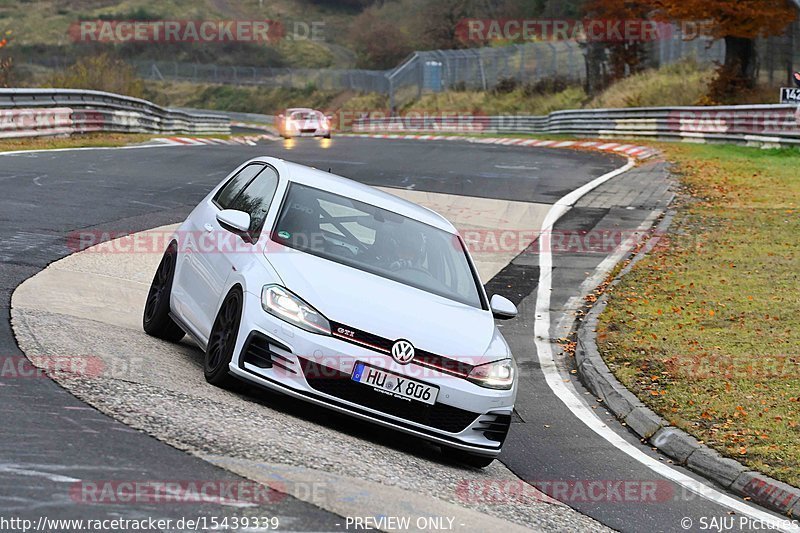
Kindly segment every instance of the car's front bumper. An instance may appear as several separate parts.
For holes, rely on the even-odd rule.
[[[386,355],[331,337],[310,333],[285,323],[262,310],[259,295],[245,292],[245,304],[236,349],[230,367],[231,373],[247,381],[344,413],[434,441],[440,444],[482,455],[497,456],[511,423],[516,386],[510,390],[495,390],[482,388],[464,379],[414,365],[400,365]],[[359,361],[438,387],[439,395],[434,405],[392,397],[375,391],[370,387],[350,379],[354,365]]]
[[[285,133],[286,137],[325,137],[330,136],[331,130],[328,128],[317,127],[319,128],[305,128],[301,129],[295,128],[286,128]]]

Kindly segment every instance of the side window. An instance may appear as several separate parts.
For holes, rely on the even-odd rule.
[[[250,214],[251,220],[249,232],[254,237],[256,237],[262,226],[277,188],[278,180],[278,173],[271,167],[267,165],[259,175],[234,199],[229,208],[246,212]]]
[[[213,200],[219,205],[221,209],[230,209],[233,201],[250,181],[266,166],[260,164],[253,164],[245,167],[238,173],[224,186],[220,189]]]

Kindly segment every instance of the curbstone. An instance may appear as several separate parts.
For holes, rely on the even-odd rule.
[[[586,359],[579,371],[580,376],[591,392],[605,403],[613,414],[620,419],[624,419],[631,411],[637,407],[642,406],[641,402],[628,390],[620,387],[616,387],[614,383],[616,380],[606,367],[598,368],[593,361]]]
[[[685,464],[690,455],[702,446],[695,438],[680,430],[672,426],[668,426],[662,428],[656,432],[650,440],[652,444],[664,453],[681,464]]]
[[[642,438],[648,439],[661,428],[667,425],[667,422],[657,415],[647,407],[640,406],[633,409],[624,419],[627,425]]]
[[[735,493],[763,506],[792,518],[800,518],[800,490],[758,472],[751,471],[734,459],[724,457],[685,432],[673,426],[653,412],[616,379],[602,358],[597,347],[596,332],[600,315],[608,298],[604,295],[598,299],[578,326],[575,359],[579,376],[588,389],[596,396],[604,401],[609,410],[626,423],[630,429],[672,459]],[[633,264],[649,250],[649,246],[645,246],[610,284],[615,285],[632,268]],[[658,227],[666,231],[671,216],[667,216]]]
[[[749,496],[755,502],[787,515],[800,504],[800,490],[782,482],[770,478],[758,472],[745,471],[732,484],[731,489],[738,494]]]
[[[743,465],[734,459],[726,458],[713,449],[703,446],[690,455],[687,461],[689,467],[726,488],[729,488],[746,469]]]

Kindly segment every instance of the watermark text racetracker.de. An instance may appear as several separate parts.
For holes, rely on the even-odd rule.
[[[618,479],[534,480],[530,481],[499,479],[494,480],[462,479],[456,487],[456,495],[459,500],[468,504],[504,505],[510,503],[521,503],[537,501],[570,503],[639,504],[655,504],[674,501],[676,497],[675,486],[666,480],[622,480]]]
[[[115,44],[136,43],[200,43],[204,44],[223,43],[275,43],[281,40],[302,40],[325,41],[325,21],[293,21],[287,25],[275,20],[263,19],[254,20],[154,20],[150,21],[134,20],[83,20],[72,22],[67,32],[69,37],[75,43],[111,43]]]
[[[222,229],[208,231],[165,231],[157,230],[134,233],[121,231],[81,230],[68,233],[66,238],[67,246],[71,251],[101,254],[162,254],[171,242],[177,242],[179,253],[224,254],[292,253],[325,245],[325,235],[321,232],[294,232],[289,237],[262,236],[255,244],[235,233]],[[553,253],[586,254],[612,254],[624,247],[637,246],[654,237],[665,237],[656,231],[624,230],[616,228],[596,228],[589,230],[554,230],[543,232],[539,229],[467,229],[459,230],[460,237],[453,236],[453,247],[461,250],[462,244],[475,256],[501,254],[538,253],[539,246],[533,244],[538,240]]]
[[[104,361],[99,357],[88,355],[43,355],[31,357],[33,363],[28,358],[21,356],[0,356],[0,379],[25,379],[70,377],[95,378],[108,373],[109,369]]]
[[[461,19],[456,26],[456,35],[461,41],[483,43],[496,41],[513,42],[567,41],[616,43],[627,42],[648,42],[673,39],[677,35],[688,41],[702,35],[708,35],[713,27],[712,20],[700,20],[664,21],[659,20],[630,18],[626,19],[525,19],[501,18],[499,19]]]
[[[261,483],[244,480],[210,480],[196,479],[194,480],[79,480],[69,486],[69,497],[74,503],[88,505],[112,505],[136,503],[171,505],[212,503],[226,505],[241,504],[246,506],[274,503],[284,500],[288,494],[313,501],[318,504],[324,504],[327,496],[327,487],[325,483],[289,483],[279,480]]]
[[[635,19],[462,19],[456,26],[456,34],[463,42],[520,41],[566,41],[617,42],[636,41],[647,42],[670,38],[672,35],[671,26],[654,20]]]
[[[741,133],[758,134],[781,133],[793,133],[800,132],[800,109],[785,108],[781,109],[749,110],[747,112],[731,110],[695,110],[685,109],[671,111],[667,118],[668,125],[672,128],[687,133],[710,134]]]
[[[398,112],[376,109],[365,109],[363,110],[340,110],[332,115],[332,125],[335,130],[342,131],[367,131],[379,133],[386,133],[412,131],[432,131],[446,133],[480,133],[490,128],[490,120],[486,114],[464,111],[446,111],[422,109],[409,109]]]

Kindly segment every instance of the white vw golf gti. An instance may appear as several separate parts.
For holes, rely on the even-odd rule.
[[[488,300],[469,253],[455,228],[437,213],[365,185],[332,174],[270,157],[261,157],[244,163],[207,195],[175,233],[154,276],[144,311],[143,326],[146,333],[175,343],[188,333],[205,351],[204,371],[207,382],[224,387],[237,378],[325,407],[433,441],[461,462],[482,468],[499,454],[510,426],[517,387],[517,369],[509,349],[494,320],[515,317],[516,307],[499,294]]]

